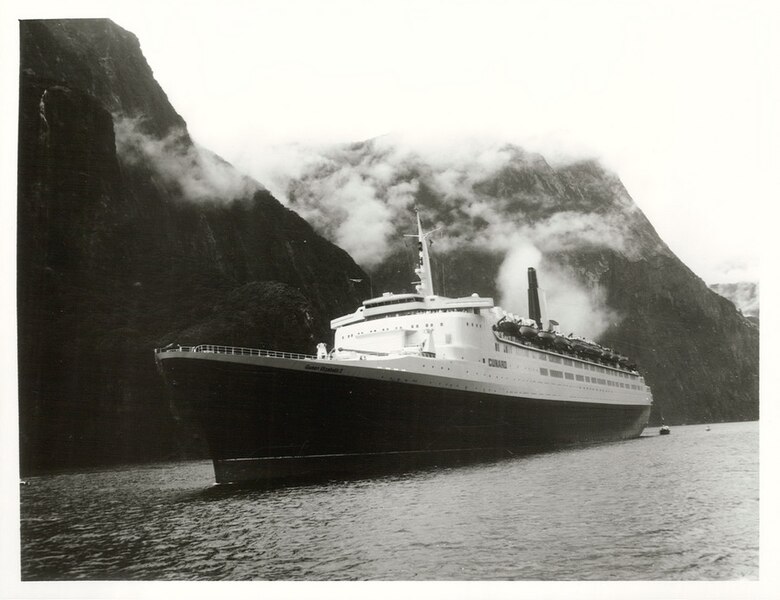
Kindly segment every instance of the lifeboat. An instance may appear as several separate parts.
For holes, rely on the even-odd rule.
[[[602,356],[600,347],[597,346],[581,338],[572,337],[568,340],[572,349],[581,356],[592,359],[598,359]]]
[[[535,327],[527,325],[520,325],[519,328],[519,332],[521,337],[532,340],[537,338],[538,331]]]
[[[545,331],[539,331],[537,334],[538,341],[542,344],[546,346],[552,345],[556,336],[553,332]]]
[[[503,321],[497,324],[497,330],[502,333],[508,335],[516,337],[520,337],[520,332],[517,324],[511,321]]]
[[[556,335],[553,340],[553,344],[558,350],[568,351],[572,349],[572,345],[570,341],[566,338],[560,335]]]
[[[586,343],[581,353],[587,357],[596,359],[601,358],[602,354],[601,355],[601,350],[597,347],[593,345]]]

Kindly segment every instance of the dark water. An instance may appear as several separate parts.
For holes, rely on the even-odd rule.
[[[758,423],[715,424],[708,433],[703,426],[674,427],[671,436],[659,437],[655,428],[638,440],[572,449],[480,465],[265,491],[214,487],[210,462],[192,462],[32,478],[21,489],[22,578],[29,580],[66,579],[392,579],[396,580],[463,579],[611,579],[634,580],[673,579],[754,579],[758,577]]]

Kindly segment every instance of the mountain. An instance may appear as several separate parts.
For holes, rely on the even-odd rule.
[[[679,423],[758,419],[758,327],[737,311],[733,304],[713,291],[674,255],[630,196],[618,177],[591,159],[551,165],[541,156],[510,144],[420,149],[388,136],[364,142],[333,148],[308,157],[294,178],[281,179],[280,195],[327,237],[346,249],[371,275],[374,292],[411,290],[410,277],[415,251],[401,235],[412,231],[411,207],[417,207],[430,228],[442,228],[433,238],[434,281],[437,292],[455,296],[476,293],[497,298],[507,310],[526,315],[526,269],[534,265],[547,294],[548,316],[560,322],[562,332],[589,336],[636,359],[654,392],[653,422]]]
[[[36,470],[205,455],[204,443],[173,413],[154,363],[153,349],[175,341],[183,344],[213,341],[236,346],[277,347],[311,354],[317,341],[328,339],[330,318],[353,310],[365,293],[355,281],[367,277],[347,253],[318,235],[307,222],[281,204],[258,183],[236,172],[231,165],[193,142],[183,121],[159,87],[134,35],[105,19],[21,21],[19,128],[17,275],[21,472]]]
[[[736,283],[719,283],[710,285],[710,289],[729,300],[748,318],[757,323],[760,317],[759,296],[759,284],[754,282],[738,282]]]

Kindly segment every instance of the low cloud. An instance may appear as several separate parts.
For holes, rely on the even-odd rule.
[[[566,211],[556,213],[527,230],[529,236],[538,243],[544,252],[570,251],[585,247],[608,248],[624,254],[634,256],[636,250],[628,243],[624,221],[614,216],[607,216],[600,214]]]
[[[412,184],[391,189],[380,186],[374,178],[367,177],[359,171],[344,167],[326,178],[309,180],[305,186],[295,189],[295,209],[329,239],[349,252],[357,262],[367,268],[375,267],[389,251],[391,235],[394,231],[392,213],[411,199]]]
[[[503,308],[519,314],[527,314],[527,268],[534,265],[539,271],[540,282],[547,295],[548,318],[558,320],[564,333],[572,331],[595,339],[620,316],[606,308],[602,291],[579,283],[574,274],[547,258],[555,253],[607,247],[634,259],[639,253],[630,233],[631,199],[616,186],[613,211],[583,212],[566,208],[566,196],[537,182],[536,174],[567,167],[562,162],[552,167],[539,155],[490,140],[473,140],[463,143],[411,143],[400,137],[387,135],[364,143],[334,148],[289,148],[274,156],[276,167],[264,174],[272,183],[272,191],[328,238],[345,249],[370,272],[403,243],[401,234],[408,233],[413,206],[433,202],[436,207],[422,214],[426,228],[444,227],[435,239],[438,253],[470,246],[491,250],[505,257],[496,278]],[[526,178],[527,186],[518,198],[512,178]]]
[[[366,142],[338,147],[307,147],[299,144],[271,148],[260,160],[241,165],[263,182],[275,196],[310,222],[321,234],[346,250],[362,266],[370,272],[403,244],[402,234],[409,233],[415,205],[432,207],[421,211],[426,229],[443,228],[436,236],[437,253],[470,246],[490,250],[505,258],[496,279],[504,307],[513,312],[527,314],[527,266],[537,266],[542,287],[547,290],[548,315],[561,323],[561,328],[595,338],[619,316],[605,308],[602,292],[575,281],[574,274],[547,258],[555,253],[607,247],[635,259],[639,251],[631,231],[631,221],[636,214],[631,200],[616,180],[605,184],[611,188],[612,204],[581,202],[567,198],[588,197],[588,180],[556,179],[556,170],[568,168],[560,155],[552,166],[540,155],[490,139],[448,140],[437,142],[387,135]],[[599,212],[578,211],[578,207],[595,205]]]
[[[410,212],[422,189],[439,205],[428,217],[449,215],[452,224],[436,239],[442,249],[474,242],[500,249],[509,247],[506,241],[522,229],[543,252],[566,251],[586,246],[608,247],[633,258],[637,253],[626,221],[625,198],[615,195],[615,211],[594,213],[566,210],[564,197],[556,190],[534,187],[536,171],[553,170],[541,156],[510,146],[484,140],[451,145],[419,144],[414,146],[395,136],[384,136],[361,144],[335,148],[305,148],[299,145],[273,154],[274,169],[265,169],[264,176],[274,194],[307,219],[325,236],[340,245],[368,270],[381,263],[396,246],[395,236],[409,226]],[[511,167],[509,177],[528,178],[532,187],[520,197],[505,195],[503,189],[513,184],[499,181],[493,189],[484,189],[484,184],[500,180],[506,167]],[[372,244],[366,244],[366,235],[353,235],[354,231],[372,232]],[[532,230],[529,216],[522,212],[536,209]],[[444,225],[429,221],[426,226],[433,228]],[[550,213],[540,219],[539,211]]]
[[[192,201],[229,201],[248,197],[263,188],[250,178],[239,173],[234,167],[211,152],[192,143],[183,131],[174,131],[162,139],[147,134],[143,131],[142,120],[118,116],[114,120],[114,126],[117,150],[120,159],[129,164],[144,164],[149,168],[168,185],[177,187],[183,198]]]

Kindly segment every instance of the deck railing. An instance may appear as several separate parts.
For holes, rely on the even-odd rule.
[[[281,358],[302,360],[305,359],[316,359],[316,355],[309,355],[251,348],[237,347],[217,345],[202,344],[195,346],[175,346],[155,349],[155,354],[185,352],[204,353],[233,355],[254,356]]]

